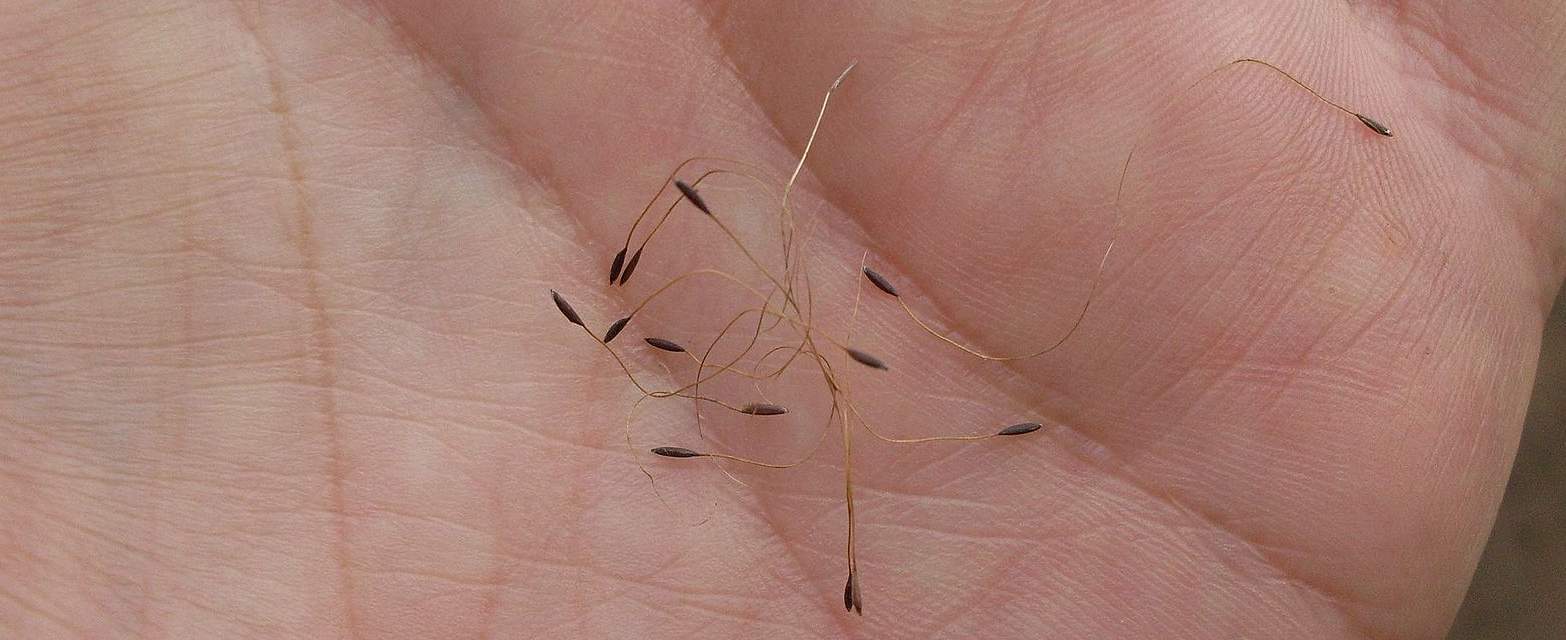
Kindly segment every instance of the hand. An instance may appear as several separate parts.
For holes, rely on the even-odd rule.
[[[358,3],[19,3],[2,20],[5,173],[0,229],[0,629],[5,637],[838,637],[1267,638],[1440,637],[1458,606],[1504,486],[1527,399],[1543,316],[1564,275],[1562,53],[1546,3],[1168,5],[1136,10],[1083,2],[955,8],[946,3],[811,6],[447,2]],[[628,454],[622,420],[638,396],[610,357],[554,310],[546,290],[567,293],[595,333],[681,270],[708,266],[756,276],[720,234],[687,211],[650,248],[634,282],[611,289],[604,273],[632,220],[672,166],[689,155],[720,155],[758,164],[780,185],[800,152],[827,84],[852,60],[794,197],[802,220],[815,220],[809,254],[822,332],[855,336],[891,370],[843,370],[866,419],[896,436],[977,433],[1029,418],[1047,426],[1031,436],[967,444],[885,445],[857,431],[854,462],[864,619],[843,613],[842,447],[834,439],[801,468],[769,473],[692,461],[653,459],[643,445],[704,445],[787,459],[823,429],[820,379],[801,374],[767,390],[812,408],[752,424],[706,410],[701,441],[690,405],[670,400],[642,413]],[[710,338],[711,308],[741,294],[715,283],[680,293],[633,322],[617,343],[639,377],[674,385],[640,337]],[[929,337],[856,276],[862,255],[899,284],[914,310],[984,351],[1017,352],[1063,335],[1080,310],[1105,245],[1118,239],[1082,328],[1056,352],[1011,364],[982,363]],[[732,179],[709,190],[717,214],[776,252],[769,201]],[[1395,131],[1384,139],[1270,71],[1243,64],[1190,84],[1234,57],[1262,57]]]

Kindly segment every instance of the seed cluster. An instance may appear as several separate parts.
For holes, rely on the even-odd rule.
[[[645,253],[664,225],[686,201],[724,234],[768,283],[764,291],[753,287],[732,273],[708,269],[685,273],[666,281],[626,314],[608,325],[600,339],[562,295],[551,289],[551,300],[567,321],[583,329],[612,356],[630,382],[643,394],[642,399],[684,398],[712,404],[739,415],[761,417],[788,415],[786,406],[769,401],[728,400],[700,392],[701,386],[728,375],[758,381],[775,379],[794,366],[815,366],[832,401],[829,421],[838,418],[844,445],[844,493],[847,510],[847,576],[843,599],[845,609],[862,615],[863,605],[855,553],[856,521],[852,469],[855,426],[889,443],[967,442],[1028,435],[1044,428],[1040,422],[1027,421],[974,433],[905,438],[887,437],[866,421],[847,394],[835,362],[851,362],[875,371],[890,372],[888,362],[812,325],[807,271],[788,200],[827,111],[827,106],[853,65],[839,75],[824,96],[808,141],[783,189],[777,209],[781,229],[783,265],[764,265],[698,190],[706,179],[716,175],[736,175],[767,187],[757,168],[741,162],[696,157],[678,164],[632,224],[624,243],[609,262],[609,285],[626,286]],[[718,335],[706,340],[699,356],[674,339],[645,335],[642,342],[659,354],[682,354],[695,365],[690,382],[670,389],[654,389],[633,373],[624,356],[609,344],[628,328],[636,314],[676,287],[698,278],[720,278],[743,290],[760,304],[736,314]],[[1012,354],[991,354],[977,349],[939,331],[913,310],[890,279],[867,265],[860,266],[863,277],[923,331],[956,349],[985,361],[1010,361],[1041,356],[1061,346],[1078,331],[1095,296],[1114,243],[1113,237],[1102,255],[1089,292],[1069,330],[1053,341]],[[1281,68],[1259,59],[1243,58],[1218,67],[1198,81],[1197,85],[1227,68],[1243,64],[1258,64],[1283,75],[1322,102],[1351,115],[1378,135],[1392,137],[1390,129],[1373,118],[1348,109],[1328,99]],[[678,459],[703,458],[776,469],[792,468],[811,456],[781,463],[677,446],[661,446],[650,449],[656,456]],[[735,358],[722,363],[709,360],[718,343],[735,331],[750,331],[748,347]],[[785,345],[756,354],[762,333],[777,330],[786,334]],[[1139,142],[1128,152],[1115,198],[1115,233],[1120,230],[1119,201],[1126,173]],[[688,183],[683,176],[699,161],[728,165],[695,174]],[[668,202],[660,215],[648,217],[660,201]],[[783,354],[776,366],[766,367],[772,355]],[[671,184],[677,194],[670,203],[665,197]],[[828,430],[823,430],[811,452],[820,447]],[[699,430],[701,414],[695,414]]]

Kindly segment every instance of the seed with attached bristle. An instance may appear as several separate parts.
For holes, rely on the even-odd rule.
[[[676,180],[675,185],[690,202],[704,213],[710,216],[713,215],[704,201],[694,188],[680,180]]]
[[[609,282],[612,286],[619,276],[626,257],[626,248],[623,248],[617,252],[612,262],[609,278]]]
[[[844,596],[845,609],[862,615],[862,602],[859,596],[854,573],[851,570],[848,579],[845,585]]]
[[[612,341],[624,328],[631,319],[628,315],[616,321],[609,326],[604,335],[603,342],[606,344]]]
[[[638,249],[636,253],[632,255],[629,261],[620,275],[620,284],[623,285],[627,282],[636,268],[642,255],[642,249]]]
[[[1389,128],[1377,121],[1363,114],[1355,113],[1354,115],[1364,124],[1373,131],[1383,136],[1392,137],[1393,135]]]
[[[1029,423],[1021,423],[1009,426],[999,431],[997,435],[1006,436],[1020,435],[1030,433],[1039,430],[1042,426],[1041,424],[1028,422]]]
[[[652,347],[665,351],[679,353],[687,351],[684,347],[674,342],[665,339],[652,337],[647,337],[643,340]]]
[[[739,412],[751,415],[764,416],[781,415],[787,413],[787,409],[779,405],[764,403],[752,403],[744,406]]]
[[[651,449],[651,452],[660,456],[675,458],[690,458],[703,456],[703,454],[685,448],[677,447],[658,447]]]
[[[550,292],[554,302],[561,313],[572,323],[585,328],[585,325],[578,314],[564,298],[551,288]]]
[[[882,360],[864,352],[851,348],[846,348],[846,351],[851,358],[859,363],[872,368],[880,370],[888,370],[887,366]]]
[[[895,297],[899,297],[899,294],[893,285],[880,274],[868,267],[863,267],[863,272],[868,279],[879,289],[888,294]]]

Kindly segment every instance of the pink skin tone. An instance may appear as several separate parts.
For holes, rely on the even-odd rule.
[[[298,637],[452,638],[911,637],[1192,638],[1430,638],[1442,636],[1462,597],[1505,485],[1532,379],[1543,317],[1563,278],[1566,53],[1548,2],[1012,3],[952,8],[951,3],[735,3],[333,2],[14,2],[0,20],[0,132],[5,150],[0,203],[0,636],[21,638]],[[1035,434],[971,444],[885,445],[857,432],[854,453],[864,618],[843,613],[842,444],[834,431],[815,459],[784,473],[726,467],[749,486],[734,484],[708,461],[653,459],[648,446],[691,446],[788,460],[825,428],[823,390],[804,368],[764,390],[790,414],[741,420],[707,409],[700,441],[688,402],[644,404],[627,453],[623,418],[638,397],[611,359],[555,310],[546,290],[560,289],[598,332],[667,278],[699,266],[756,274],[690,209],[655,242],[626,288],[605,285],[609,258],[667,170],[689,155],[719,155],[757,163],[775,183],[788,175],[831,78],[856,59],[793,198],[810,231],[818,326],[888,362],[888,372],[839,365],[868,421],[898,437],[985,431],[1028,420],[1047,425]],[[926,336],[856,273],[864,254],[922,314],[988,352],[1017,352],[1058,337],[1075,317],[1112,227],[1117,180],[1131,146],[1119,243],[1082,330],[1054,354],[1015,363],[981,363]],[[707,300],[736,300],[742,291],[707,280],[638,315],[616,342],[644,380],[668,387],[687,364],[644,347],[644,335],[697,344],[717,327]],[[763,195],[731,177],[702,189],[709,204],[767,257],[778,253]],[[1267,58],[1395,131],[1385,139],[1262,68],[1234,67],[1185,92],[1205,72],[1235,57]],[[713,388],[748,403],[747,385]]]

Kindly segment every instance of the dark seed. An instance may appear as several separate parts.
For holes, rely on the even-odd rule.
[[[606,344],[612,341],[624,328],[631,319],[631,317],[627,316],[616,321],[609,326],[604,335],[603,342]]]
[[[1389,128],[1377,121],[1367,116],[1356,113],[1354,115],[1364,124],[1373,131],[1383,136],[1392,137],[1393,135]]]
[[[658,447],[652,449],[651,452],[660,456],[675,458],[687,458],[700,457],[704,455],[686,448],[676,447]]]
[[[744,406],[739,412],[751,415],[765,416],[780,415],[787,413],[787,409],[779,405],[763,403],[757,403]]]
[[[626,249],[622,248],[615,256],[612,263],[609,278],[609,282],[612,286],[620,275],[626,256]]]
[[[644,338],[646,343],[655,348],[665,351],[678,353],[687,351],[684,347],[674,342],[665,339],[650,337]]]
[[[1006,436],[1020,435],[1030,433],[1038,430],[1043,426],[1038,423],[1021,423],[1009,426],[999,431],[997,435]]]
[[[554,290],[550,290],[551,295],[557,307],[567,320],[576,325],[586,327],[578,314],[564,298]]]
[[[863,352],[856,349],[848,348],[846,350],[849,356],[857,362],[866,366],[883,371],[888,369],[887,365],[880,359]]]
[[[623,285],[627,282],[636,268],[642,255],[642,249],[639,249],[631,258],[620,275],[620,284]]]
[[[868,267],[864,267],[863,272],[866,276],[877,288],[890,295],[896,297],[900,296],[894,286],[880,274]]]
[[[854,572],[850,571],[849,577],[845,586],[844,599],[845,609],[856,613],[862,616],[862,600],[860,599],[856,583]]]
[[[694,188],[680,180],[676,180],[675,185],[690,202],[704,213],[710,216],[713,215],[704,201]]]

